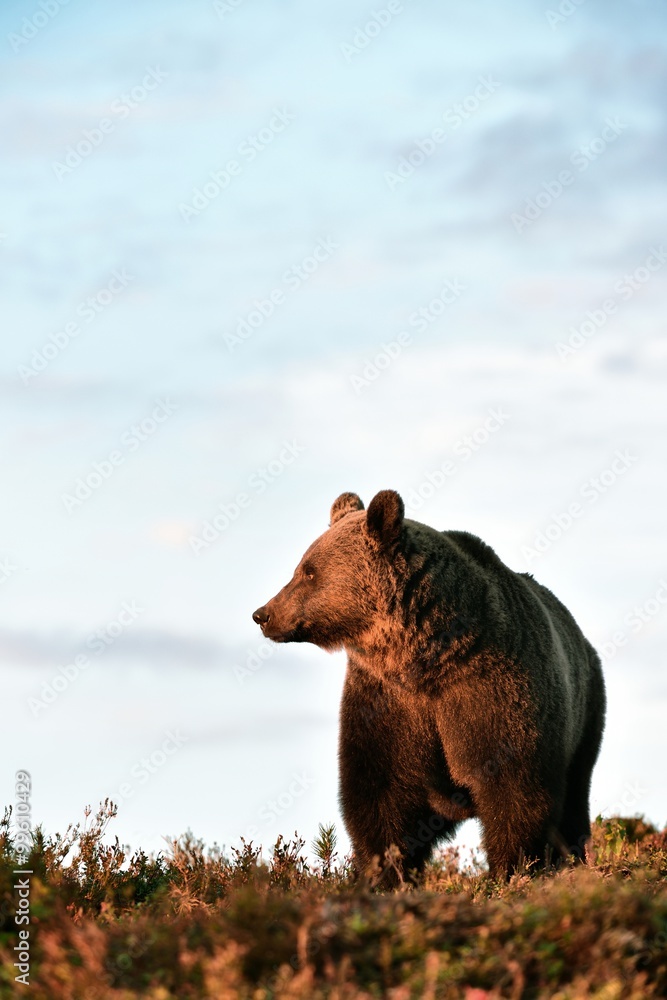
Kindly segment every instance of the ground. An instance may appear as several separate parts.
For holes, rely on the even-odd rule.
[[[186,836],[165,857],[149,858],[140,851],[130,856],[104,832],[115,810],[109,804],[64,836],[47,837],[39,831],[30,857],[29,994],[36,1000],[186,1000],[190,998],[276,1000],[454,998],[469,1000],[553,998],[560,1000],[636,1000],[667,996],[667,835],[639,819],[610,818],[596,822],[588,863],[534,876],[520,872],[507,884],[494,883],[480,864],[462,864],[454,850],[444,851],[428,866],[420,888],[381,894],[353,881],[349,863],[336,857],[334,830],[321,828],[314,846],[317,863],[305,861],[303,839],[279,840],[264,862],[257,846],[248,844],[228,857]],[[26,987],[15,981],[18,941],[16,880],[17,857],[7,820],[0,829],[0,998],[26,996]]]

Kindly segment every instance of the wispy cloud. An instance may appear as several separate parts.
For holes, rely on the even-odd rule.
[[[212,668],[230,664],[242,655],[242,650],[228,648],[212,639],[207,639],[194,635],[182,635],[165,631],[137,628],[118,637],[105,655],[105,661],[109,659],[141,661],[145,665],[155,668]],[[0,629],[0,660],[12,665],[43,666],[69,662],[78,655],[87,651],[86,640],[80,639],[65,632],[13,631]]]

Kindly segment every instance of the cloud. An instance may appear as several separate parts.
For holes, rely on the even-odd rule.
[[[152,667],[180,668],[185,667],[204,669],[231,664],[247,653],[226,647],[212,639],[157,630],[139,629],[122,633],[104,652],[105,659],[130,660],[139,660]],[[90,652],[85,639],[79,640],[65,632],[18,631],[0,630],[0,660],[15,665],[35,666],[56,665],[70,662],[79,654]]]

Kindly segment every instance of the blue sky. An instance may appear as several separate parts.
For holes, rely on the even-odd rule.
[[[610,702],[608,733],[594,783],[594,809],[624,808],[667,822],[662,772],[667,694],[663,665],[667,556],[664,533],[667,240],[664,5],[657,2],[586,2],[564,17],[557,3],[459,4],[410,0],[389,6],[349,0],[322,9],[295,2],[56,4],[7,2],[1,12],[2,349],[3,489],[0,666],[9,702],[10,755],[0,772],[3,801],[11,801],[14,769],[26,766],[33,774],[35,819],[59,830],[106,795],[122,799],[115,832],[135,846],[156,849],[189,826],[209,842],[234,843],[251,829],[266,843],[279,832],[313,834],[320,820],[336,819],[336,724],[345,661],[312,648],[264,648],[249,615],[288,579],[304,548],[326,527],[330,503],[345,489],[369,497],[385,486],[419,498],[447,461],[456,470],[411,513],[431,525],[476,531],[517,570],[529,570],[558,593],[605,655]],[[89,659],[49,704],[35,713],[34,704],[78,655]],[[225,524],[206,549],[192,550],[207,520]],[[92,475],[89,497],[67,501]],[[160,760],[146,780],[140,761]]]

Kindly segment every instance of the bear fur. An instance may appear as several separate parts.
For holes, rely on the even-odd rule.
[[[451,838],[461,820],[479,818],[491,876],[504,879],[524,863],[583,855],[590,835],[589,787],[604,728],[605,692],[600,660],[566,608],[528,574],[514,572],[480,539],[463,531],[440,531],[404,517],[404,505],[397,492],[385,490],[375,496],[366,512],[357,494],[343,493],[332,505],[329,529],[308,548],[288,585],[252,616],[267,637],[277,642],[311,642],[327,650],[345,647],[348,663],[340,714],[340,801],[359,872],[368,871],[379,859],[382,888],[419,875],[437,842]]]

